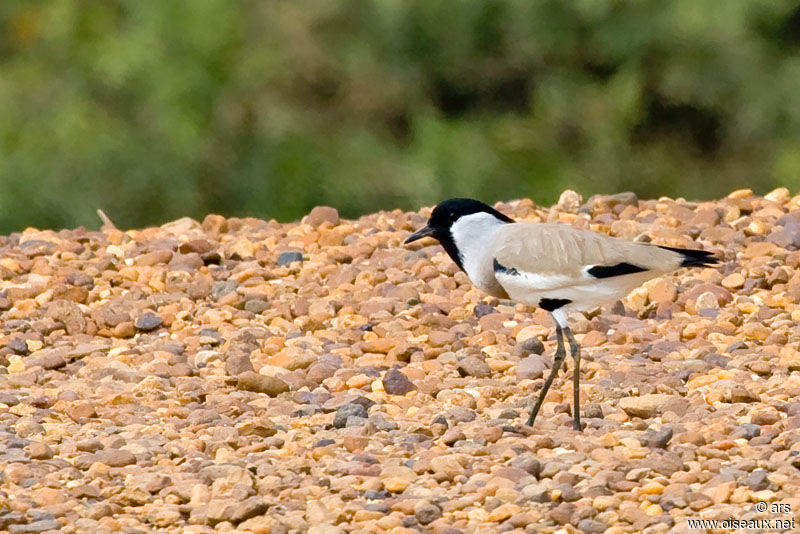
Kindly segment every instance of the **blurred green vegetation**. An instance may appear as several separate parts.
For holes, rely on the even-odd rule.
[[[549,204],[568,186],[584,194],[631,190],[648,197],[713,198],[741,186],[763,191],[782,184],[796,192],[800,183],[800,2],[784,0],[462,0],[458,2],[435,0],[300,0],[288,2],[244,0],[51,0],[46,2],[0,1],[0,232],[10,232],[30,225],[45,227],[99,226],[95,208],[103,208],[121,228],[159,224],[186,214],[200,219],[209,212],[293,220],[318,204],[335,205],[346,217],[393,207],[414,208],[452,196],[473,196],[488,201],[525,197]]]

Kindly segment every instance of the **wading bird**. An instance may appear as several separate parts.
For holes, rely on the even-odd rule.
[[[454,198],[442,202],[435,207],[425,227],[409,236],[405,245],[428,236],[438,240],[450,257],[479,289],[498,298],[506,298],[547,310],[553,317],[556,327],[557,346],[551,371],[528,418],[527,424],[532,425],[552,383],[566,356],[564,341],[566,336],[574,362],[573,388],[574,398],[573,427],[581,431],[579,400],[580,347],[567,323],[568,312],[588,311],[598,306],[616,301],[647,280],[683,267],[708,267],[718,262],[711,252],[658,246],[615,238],[566,225],[515,221],[484,203],[472,199]]]

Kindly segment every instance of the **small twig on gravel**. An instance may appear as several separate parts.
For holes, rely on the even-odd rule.
[[[103,223],[103,228],[117,229],[116,225],[113,222],[102,209],[97,209],[97,213],[99,217]]]

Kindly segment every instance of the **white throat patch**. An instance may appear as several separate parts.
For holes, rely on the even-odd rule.
[[[489,213],[481,212],[460,217],[450,228],[452,238],[461,258],[466,274],[474,284],[485,291],[487,287],[496,284],[493,271],[491,254],[492,244],[495,234],[505,223]]]

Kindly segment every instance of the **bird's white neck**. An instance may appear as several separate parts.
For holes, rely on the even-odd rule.
[[[490,293],[495,293],[491,290],[497,284],[493,274],[491,257],[492,251],[490,246],[493,241],[494,234],[507,223],[488,213],[481,212],[463,216],[453,223],[450,229],[452,238],[461,260],[461,264],[466,274],[475,285],[481,289]]]

